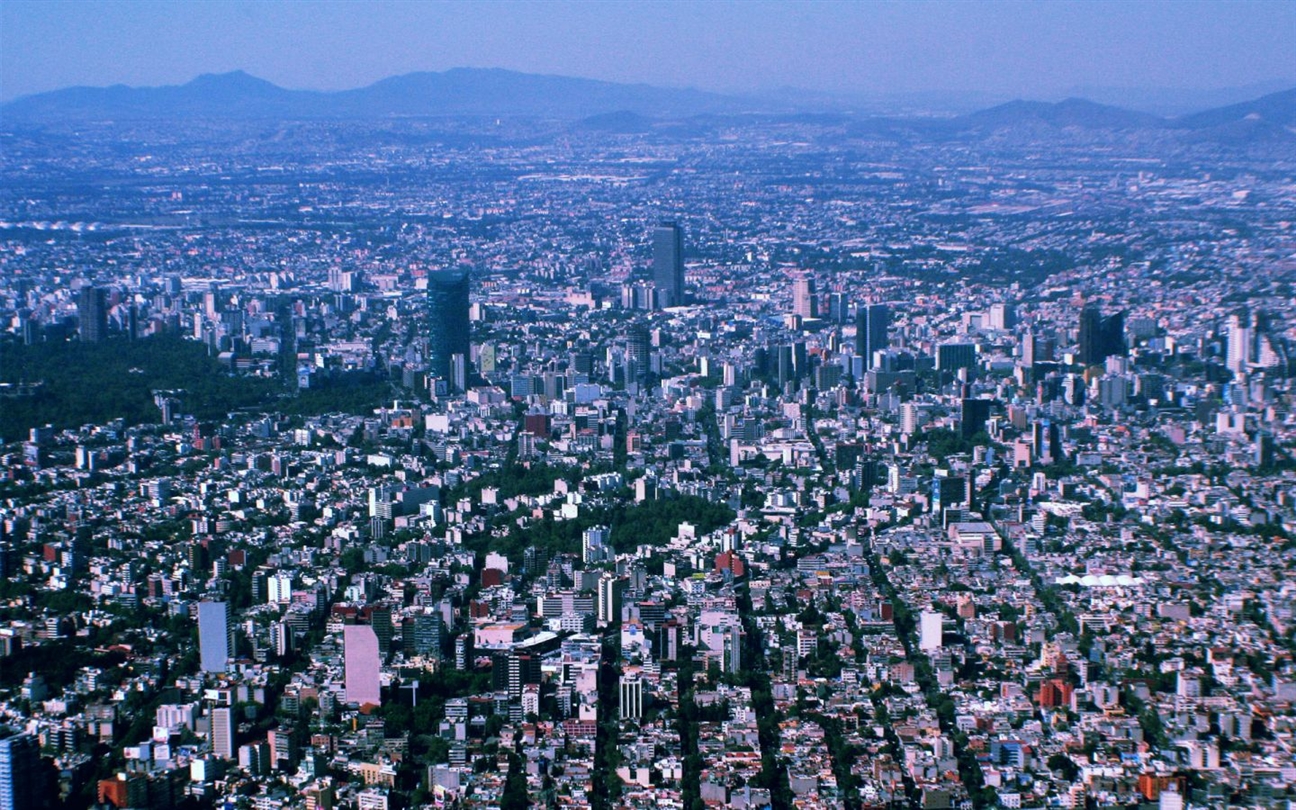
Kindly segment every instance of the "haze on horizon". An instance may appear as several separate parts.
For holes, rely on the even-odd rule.
[[[0,5],[0,100],[77,85],[179,85],[201,74],[242,70],[290,89],[347,90],[402,73],[485,66],[613,81],[746,93],[792,88],[861,97],[932,93],[967,93],[985,97],[1060,98],[1084,87],[1200,91],[1296,83],[1296,3],[1285,0],[1090,2],[771,2],[760,0],[625,2],[466,0],[450,3],[229,0],[98,2],[11,0]]]

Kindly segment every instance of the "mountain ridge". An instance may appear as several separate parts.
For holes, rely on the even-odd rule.
[[[440,72],[415,72],[385,78],[364,87],[337,91],[291,90],[242,71],[200,75],[185,84],[138,88],[119,84],[105,87],[79,86],[21,97],[0,106],[3,121],[37,123],[67,120],[200,118],[269,119],[352,119],[453,116],[524,116],[596,121],[593,129],[644,131],[652,119],[718,115],[829,112],[825,97],[815,97],[809,106],[798,107],[792,98],[760,99],[689,89],[678,89],[487,68],[455,68]],[[1292,89],[1171,119],[1076,97],[1057,102],[1017,100],[950,118],[926,119],[860,115],[855,120],[939,131],[984,131],[1015,127],[1121,130],[1173,129],[1216,133],[1229,137],[1262,135],[1296,136],[1296,90]]]

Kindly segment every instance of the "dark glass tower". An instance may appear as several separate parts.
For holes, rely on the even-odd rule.
[[[469,292],[470,276],[467,270],[451,270],[432,273],[428,275],[428,314],[430,331],[429,348],[430,375],[445,380],[450,387],[462,389],[467,381],[455,378],[457,367],[462,377],[469,355]],[[462,358],[456,363],[456,354]]]
[[[684,275],[682,230],[678,224],[673,222],[664,222],[655,229],[653,240],[653,281],[658,293],[660,303],[662,307],[677,306],[684,304]]]
[[[1127,350],[1124,334],[1125,311],[1120,312],[1104,318],[1096,305],[1088,305],[1081,311],[1079,323],[1079,360],[1084,365],[1089,366],[1103,363],[1108,356],[1125,355]]]
[[[21,733],[13,734],[12,730],[0,728],[0,733],[9,735],[0,740],[0,808],[7,810],[32,810],[43,805],[45,786],[42,781],[41,765],[37,740],[31,734]]]
[[[863,358],[865,370],[871,368],[873,363],[873,353],[888,346],[887,335],[889,324],[889,309],[885,304],[859,305],[857,312],[856,325],[857,326],[855,354]]]
[[[107,333],[107,305],[105,289],[97,287],[87,286],[81,289],[78,296],[78,310],[80,341],[85,342],[98,342],[104,339]]]

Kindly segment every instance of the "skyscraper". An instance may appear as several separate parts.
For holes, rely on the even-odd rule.
[[[676,222],[663,222],[654,230],[653,245],[653,281],[657,290],[662,307],[677,306],[684,304],[685,285],[682,230]]]
[[[855,354],[863,359],[865,370],[873,368],[873,353],[887,347],[887,331],[889,327],[889,308],[883,304],[873,304],[871,305],[860,305],[857,310],[856,325],[856,339]]]
[[[228,661],[233,648],[232,628],[228,602],[203,601],[198,604],[198,615],[200,642],[201,668],[204,672],[221,673],[227,671]]]
[[[617,577],[612,572],[605,572],[598,581],[597,592],[597,616],[598,626],[605,627],[620,620],[622,597],[625,587],[625,580]]]
[[[1093,365],[1102,362],[1105,358],[1101,356],[1102,346],[1102,319],[1101,310],[1096,306],[1091,305],[1083,308],[1080,314],[1078,344],[1079,342],[1079,361],[1085,365]]]
[[[444,381],[450,390],[463,390],[466,386],[466,365],[470,350],[469,299],[470,273],[462,269],[430,273],[428,277],[428,314],[430,331],[429,346],[429,374]]]
[[[378,638],[373,628],[368,625],[345,625],[344,630],[344,664],[347,701],[361,706],[368,705],[381,706],[380,676],[381,660]]]
[[[942,644],[943,620],[942,614],[932,611],[921,612],[919,648],[925,652],[932,652],[939,649]]]
[[[78,296],[78,308],[80,341],[85,342],[99,342],[107,336],[107,306],[105,290],[99,287],[87,286],[80,289]]]
[[[1124,355],[1127,351],[1124,333],[1125,314],[1123,311],[1106,317],[1102,317],[1101,310],[1095,305],[1086,305],[1081,313],[1079,324],[1079,360],[1081,364],[1089,366],[1103,363],[1108,356]]]
[[[1254,335],[1245,317],[1239,314],[1230,315],[1228,320],[1227,349],[1226,362],[1227,368],[1237,373],[1245,373],[1253,358]]]
[[[803,318],[814,318],[818,317],[816,291],[814,279],[809,274],[795,278],[793,284],[793,302],[792,313]]]
[[[0,733],[11,735],[0,739],[0,810],[32,810],[42,805],[44,787],[42,783],[38,742],[32,735],[25,733],[12,734],[9,729],[0,729]]]
[[[643,684],[638,674],[622,675],[620,682],[620,699],[619,703],[620,719],[625,720],[637,721],[642,717],[643,709]]]
[[[961,420],[960,424],[961,434],[964,438],[969,438],[985,430],[990,415],[992,404],[991,400],[983,399],[964,398],[961,402]]]
[[[232,707],[225,706],[212,708],[210,723],[210,739],[213,755],[223,759],[230,760],[234,758],[236,749],[235,738],[236,729]]]

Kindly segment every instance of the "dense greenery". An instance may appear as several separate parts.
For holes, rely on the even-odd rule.
[[[55,342],[26,346],[10,342],[0,343],[0,381],[7,383],[43,383],[33,395],[5,399],[0,412],[0,437],[10,441],[24,438],[29,428],[51,423],[58,429],[105,423],[121,417],[128,425],[158,422],[161,415],[153,400],[152,389],[182,389],[181,409],[202,419],[222,417],[231,410],[268,403],[279,390],[280,383],[272,379],[232,376],[203,344],[170,336],[158,336],[135,341],[118,338],[97,343]]]
[[[615,513],[610,523],[612,543],[618,553],[629,552],[641,545],[663,546],[676,535],[680,524],[686,522],[693,524],[699,536],[724,526],[733,521],[737,515],[724,503],[716,503],[701,497],[685,495],[678,498],[646,501]]]
[[[524,529],[515,525],[504,537],[495,537],[488,533],[466,540],[467,546],[483,554],[489,550],[505,555],[514,563],[520,564],[524,549],[531,545],[541,548],[551,557],[559,554],[580,552],[583,533],[588,528],[603,525],[610,527],[611,542],[618,553],[632,552],[640,545],[663,546],[675,536],[681,523],[692,523],[700,535],[729,524],[737,516],[726,504],[713,502],[695,495],[627,505],[620,502],[610,506],[583,506],[579,517],[567,520],[555,520],[549,516],[532,522]],[[557,474],[557,467],[535,474],[534,481],[550,481],[543,489],[552,488],[552,475]]]

